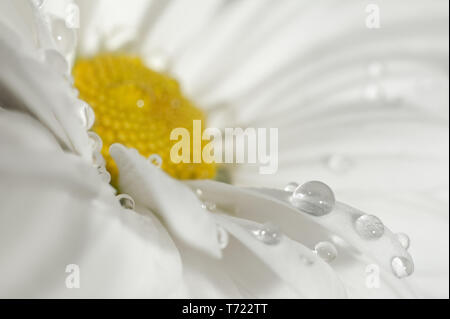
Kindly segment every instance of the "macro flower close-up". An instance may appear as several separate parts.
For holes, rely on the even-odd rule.
[[[318,298],[322,299],[449,298],[449,219],[448,200],[449,146],[448,1],[400,0],[357,1],[255,0],[0,0],[0,298],[94,298],[257,299]]]

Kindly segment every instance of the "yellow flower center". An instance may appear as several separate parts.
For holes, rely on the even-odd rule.
[[[170,133],[175,128],[186,128],[191,134],[192,139],[193,120],[202,120],[202,127],[205,127],[205,114],[183,95],[177,81],[165,74],[159,73],[147,68],[138,57],[124,55],[102,54],[93,58],[87,59],[80,59],[76,62],[73,72],[76,87],[80,93],[80,98],[90,104],[96,115],[95,123],[92,129],[102,138],[103,142],[102,154],[106,161],[106,167],[111,174],[113,185],[117,185],[118,171],[115,163],[109,153],[109,146],[115,142],[137,149],[141,155],[148,157],[153,154],[159,155],[162,160],[162,169],[175,178],[184,179],[196,179],[213,178],[216,170],[214,164],[200,163],[173,163],[170,158],[170,150],[177,141],[170,141]],[[191,160],[195,155],[191,146]]]

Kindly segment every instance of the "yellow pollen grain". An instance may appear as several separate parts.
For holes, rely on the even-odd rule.
[[[188,100],[181,92],[178,82],[166,74],[156,72],[146,67],[140,58],[126,55],[102,54],[88,59],[78,59],[74,67],[73,72],[75,87],[80,91],[80,98],[90,104],[95,113],[95,122],[92,129],[102,138],[103,142],[102,154],[106,161],[106,167],[112,177],[112,184],[117,186],[118,168],[109,153],[109,146],[114,143],[120,143],[128,147],[135,148],[142,155],[147,157],[153,154],[159,155],[162,160],[162,169],[173,177],[180,179],[205,179],[214,177],[216,169],[214,164],[203,163],[183,163],[175,164],[170,159],[170,150],[177,141],[170,141],[170,133],[175,128],[186,128],[193,137],[193,120],[201,120],[203,129],[205,125],[205,114]],[[194,155],[191,142],[191,160]]]

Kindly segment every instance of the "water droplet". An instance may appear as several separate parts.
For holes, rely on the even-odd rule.
[[[228,244],[229,240],[228,232],[222,227],[221,226],[217,226],[217,232],[219,247],[222,249],[226,248]]]
[[[339,173],[345,173],[349,171],[353,166],[353,162],[347,157],[337,154],[333,154],[326,158],[326,164],[329,169],[334,172]]]
[[[98,135],[94,132],[90,131],[89,133],[88,131],[89,142],[91,149],[94,151],[100,152],[102,148],[103,144],[102,140],[99,135]]]
[[[139,99],[136,103],[137,107],[142,108],[144,107],[145,103],[142,99]]]
[[[51,25],[52,34],[55,42],[56,47],[61,54],[66,55],[74,51],[76,44],[76,33],[75,29],[67,27],[65,21],[59,18],[53,18]]]
[[[123,208],[133,210],[135,207],[135,203],[132,197],[127,194],[121,194],[117,196],[116,197],[120,204]]]
[[[323,183],[318,181],[310,181],[296,188],[291,198],[291,204],[303,211],[315,216],[321,216],[325,215],[329,213],[333,210],[335,203],[335,199],[334,194],[330,187]]]
[[[162,158],[157,154],[153,154],[149,156],[148,159],[150,163],[158,167],[159,168],[161,168],[162,164]]]
[[[203,191],[200,189],[196,189],[195,192],[197,196],[198,198],[199,196],[199,198],[203,196]]]
[[[91,129],[95,121],[95,114],[93,110],[90,106],[90,105],[85,102],[81,100],[78,100],[78,102],[80,110],[80,115],[82,123],[82,124],[86,130],[87,130]]]
[[[295,190],[299,185],[299,184],[295,182],[291,182],[289,183],[284,187],[284,191],[288,192],[293,193]]]
[[[414,265],[412,261],[405,257],[399,256],[397,256],[392,259],[391,264],[392,269],[395,276],[399,278],[403,278],[411,275],[414,271]]]
[[[283,234],[281,232],[277,226],[271,223],[265,223],[260,229],[253,231],[253,232],[257,239],[268,245],[275,245],[279,243]]]
[[[103,181],[106,183],[110,183],[111,179],[111,175],[110,174],[106,169],[104,166],[102,166],[98,168],[98,173],[102,180]]]
[[[209,211],[215,211],[216,209],[217,208],[215,203],[213,202],[208,201],[204,201],[201,205],[201,206],[203,209],[207,209]]]
[[[384,226],[382,222],[378,217],[371,215],[362,215],[355,221],[355,225],[357,233],[363,238],[368,239],[376,239],[382,237],[384,233]]]
[[[409,235],[407,235],[403,233],[397,233],[396,236],[397,239],[400,243],[403,248],[407,250],[409,248],[410,244],[410,240],[408,236]]]
[[[47,49],[44,53],[46,63],[53,69],[57,72],[64,75],[68,75],[69,71],[69,65],[65,57],[61,55],[59,51],[51,49]]]
[[[335,247],[332,243],[324,241],[325,242],[319,242],[319,243],[315,245],[314,252],[323,260],[328,263],[333,261],[337,256],[337,251]]]

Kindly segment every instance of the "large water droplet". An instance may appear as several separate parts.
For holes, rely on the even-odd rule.
[[[226,248],[228,244],[229,240],[228,232],[222,227],[221,226],[217,226],[217,232],[219,247],[222,249]]]
[[[80,116],[82,123],[83,127],[87,130],[91,129],[95,121],[95,114],[91,106],[85,102],[81,100],[78,100],[79,108],[80,112]]]
[[[400,243],[403,248],[407,250],[409,248],[410,244],[410,240],[408,236],[409,235],[407,235],[403,233],[397,233],[396,236],[397,239]]]
[[[161,157],[157,154],[153,154],[148,157],[149,162],[158,167],[159,168],[161,168],[163,162]]]
[[[299,184],[295,182],[291,182],[289,183],[284,187],[284,191],[288,192],[293,193],[295,190],[299,185]]]
[[[253,233],[257,239],[268,245],[275,245],[279,243],[281,239],[282,235],[282,234],[278,227],[275,225],[271,223],[267,223],[263,225],[260,229],[253,231]]]
[[[335,205],[335,199],[334,194],[330,187],[323,183],[318,181],[310,181],[296,188],[291,198],[291,204],[303,211],[315,216],[322,216],[327,214],[331,212]]]
[[[115,197],[117,198],[117,199],[123,208],[133,210],[135,207],[135,203],[132,197],[127,194],[121,194]]]
[[[378,217],[371,215],[361,215],[355,222],[355,227],[357,232],[362,238],[369,239],[376,239],[382,237],[384,233],[384,226],[382,222]]]
[[[75,29],[67,27],[65,21],[59,18],[53,18],[51,25],[52,33],[56,46],[58,50],[61,54],[66,55],[74,51],[76,44],[76,33]]]
[[[332,243],[324,241],[325,242],[319,242],[319,243],[315,245],[314,251],[320,258],[326,262],[332,262],[337,256],[337,251],[335,247]]]
[[[392,259],[391,264],[392,270],[395,276],[399,278],[403,278],[411,275],[414,271],[414,265],[412,261],[405,257],[399,256],[397,256]]]

